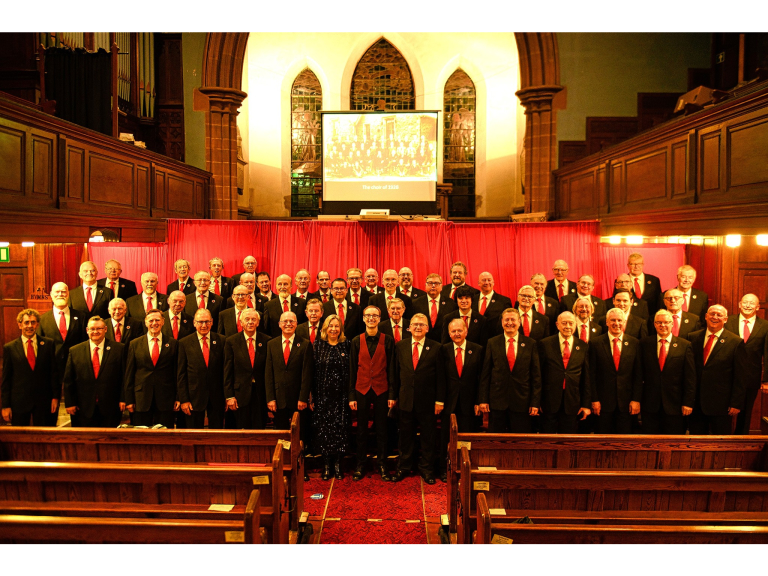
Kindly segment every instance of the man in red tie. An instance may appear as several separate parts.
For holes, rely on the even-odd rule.
[[[442,279],[439,274],[431,273],[426,278],[425,285],[427,290],[426,297],[418,299],[413,305],[413,309],[414,313],[420,313],[425,315],[428,319],[430,328],[427,337],[433,340],[442,341],[443,330],[445,325],[444,320],[448,314],[459,309],[454,300],[442,294]]]
[[[441,295],[447,298],[455,299],[455,292],[458,287],[466,285],[466,278],[468,270],[465,264],[461,261],[457,261],[451,265],[450,272],[451,284],[447,285],[442,288]],[[470,286],[473,296],[479,292],[478,290]]]
[[[574,302],[572,311],[576,319],[576,326],[574,334],[583,341],[589,343],[592,338],[598,336],[602,333],[602,329],[597,322],[592,319],[594,310],[592,300],[588,298],[579,298]]]
[[[222,296],[214,294],[210,289],[210,273],[203,271],[198,271],[194,276],[194,283],[196,287],[196,291],[192,294],[188,295],[185,307],[185,312],[190,316],[194,318],[196,311],[200,309],[207,309],[211,314],[213,322],[218,326],[218,320],[220,312],[224,309],[224,300]]]
[[[411,338],[408,330],[409,324],[409,320],[404,317],[405,306],[402,300],[398,298],[395,298],[388,302],[388,318],[383,319],[378,325],[378,329],[383,333],[392,336],[396,345],[403,339]]]
[[[264,299],[268,301],[274,299],[279,296],[271,291],[271,282],[270,275],[266,272],[259,272],[256,276],[256,284],[259,289],[259,293]]]
[[[479,314],[473,308],[473,302],[474,294],[469,286],[465,285],[458,288],[455,293],[455,299],[458,309],[451,312],[445,315],[443,321],[443,328],[441,338],[441,343],[445,344],[451,341],[448,328],[450,321],[456,318],[462,319],[468,328],[467,340],[485,346],[488,338],[487,333],[487,321],[485,317]]]
[[[128,317],[135,318],[144,321],[148,310],[157,309],[163,311],[168,310],[167,295],[157,292],[158,276],[153,272],[146,272],[141,275],[142,292],[141,293],[126,300],[126,304],[128,309]]]
[[[4,345],[2,383],[0,390],[3,420],[15,426],[43,426],[50,425],[50,419],[58,413],[59,399],[61,395],[61,381],[56,372],[55,345],[53,339],[44,337],[37,333],[41,317],[37,310],[25,309],[18,313],[16,319],[21,335]]]
[[[177,400],[177,361],[178,341],[164,336],[162,332],[164,317],[162,311],[154,309],[146,313],[145,322],[148,331],[145,337],[135,339],[129,344],[124,382],[124,401],[129,412],[133,412],[133,425],[151,427],[160,423],[167,428],[174,428],[174,411],[178,411],[180,404]]]
[[[607,313],[607,308],[603,300],[593,295],[595,284],[594,278],[588,274],[584,274],[578,280],[576,293],[572,293],[564,296],[560,303],[560,311],[572,311],[576,299],[581,298],[587,298],[591,300],[594,309],[593,316],[598,318],[603,316]]]
[[[261,295],[256,289],[256,278],[253,274],[247,273],[243,273],[240,277],[240,283],[236,286],[243,286],[246,290],[247,296],[244,300],[245,307],[254,309],[263,314],[265,304],[269,302],[269,298]],[[229,309],[235,306],[234,292],[226,301],[224,308]]]
[[[697,276],[696,271],[691,265],[683,265],[678,268],[677,276],[678,284],[677,288],[681,293],[682,298],[681,305],[681,309],[698,317],[703,325],[705,321],[704,317],[707,311],[708,303],[708,295],[703,291],[693,287]]]
[[[576,292],[576,286],[574,282],[568,280],[567,276],[569,268],[568,264],[563,260],[555,260],[552,270],[554,277],[547,282],[545,291],[545,295],[551,297],[559,302],[564,296]]]
[[[594,338],[589,345],[589,362],[591,390],[591,410],[598,418],[598,430],[600,434],[630,434],[632,430],[632,416],[640,413],[640,402],[642,398],[642,370],[639,340],[624,333],[626,315],[621,309],[613,308],[605,315],[608,332]]]
[[[276,286],[278,293],[278,297],[267,302],[264,306],[264,313],[263,317],[264,331],[269,334],[274,338],[280,335],[281,331],[279,324],[279,320],[284,312],[293,312],[296,316],[300,324],[306,321],[305,309],[307,303],[306,299],[297,298],[290,293],[292,279],[286,274],[281,274],[276,279]]]
[[[488,340],[478,396],[478,412],[489,413],[489,433],[531,433],[532,429],[531,417],[538,416],[540,411],[542,386],[540,364],[536,341],[520,332],[520,315],[517,309],[509,308],[502,312],[503,333]]]
[[[330,290],[330,274],[326,271],[322,270],[317,273],[316,279],[318,287],[318,290],[310,295],[310,297],[319,299],[323,304],[329,301],[332,297]]]
[[[558,300],[545,294],[547,284],[547,280],[545,275],[541,273],[536,273],[531,276],[531,285],[534,289],[536,293],[536,298],[533,305],[536,311],[546,316],[549,322],[550,328],[550,334],[554,334],[557,330],[556,325],[557,318],[559,314],[559,304]],[[518,307],[516,302],[514,307]]]
[[[613,298],[613,307],[619,309],[625,313],[625,324],[623,328],[624,332],[629,335],[640,340],[644,338],[648,335],[648,325],[647,320],[632,313],[634,300],[631,292],[626,289],[617,289]],[[603,317],[596,320],[602,329],[603,333],[607,332],[607,318]]]
[[[400,298],[403,302],[405,306],[405,317],[410,318],[413,314],[413,302],[411,298],[402,294],[398,284],[398,273],[393,269],[388,269],[382,275],[382,279],[384,288],[375,295],[370,297],[368,304],[376,306],[382,311],[387,309],[387,305],[389,301],[395,298]]]
[[[344,326],[344,334],[350,339],[360,334],[365,330],[362,318],[362,307],[351,302],[347,299],[348,290],[346,281],[340,277],[332,281],[331,290],[333,295],[333,299],[324,305],[324,318],[333,314],[338,315]]]
[[[230,278],[223,275],[224,264],[222,259],[218,257],[214,257],[209,260],[209,270],[211,278],[211,284],[210,289],[213,293],[223,297],[225,304],[230,297],[235,286]]]
[[[520,316],[521,328],[521,332],[526,336],[538,341],[549,336],[549,324],[546,317],[538,313],[535,309],[533,305],[536,300],[535,290],[532,286],[526,285],[519,289],[518,294],[518,308]]]
[[[630,276],[631,286],[636,300],[643,300],[648,304],[649,318],[654,318],[655,312],[663,307],[661,286],[659,278],[656,276],[644,273],[644,259],[642,255],[638,253],[629,254],[627,265]]]
[[[296,273],[295,278],[296,290],[293,295],[294,297],[304,299],[305,301],[309,299],[309,295],[310,273],[305,269],[301,269]]]
[[[663,300],[666,310],[670,312],[673,322],[672,331],[672,335],[689,341],[690,334],[701,329],[701,324],[698,316],[682,310],[683,295],[678,289],[670,289],[664,295]]]
[[[268,335],[257,331],[260,320],[258,311],[246,309],[240,317],[244,327],[242,332],[232,335],[226,339],[224,366],[224,388],[228,410],[235,413],[235,426],[240,429],[264,429],[268,420],[265,384],[265,373],[267,354],[267,345],[270,339]]]
[[[413,286],[413,273],[409,267],[402,267],[398,273],[399,287],[401,294],[409,297],[415,302],[419,297],[423,296],[427,293]]]
[[[243,326],[242,315],[245,310],[252,309],[247,306],[248,290],[243,284],[236,286],[231,296],[234,302],[234,307],[223,310],[219,315],[218,332],[227,338],[243,330]]]
[[[364,279],[365,277],[365,288],[373,295],[378,294],[382,289],[382,287],[378,285],[379,277],[378,273],[374,268],[370,268],[365,271]]]
[[[125,345],[106,338],[107,326],[104,320],[99,317],[94,317],[89,320],[87,328],[88,340],[73,347],[70,351],[64,375],[63,383],[66,412],[72,416],[77,414],[77,418],[72,419],[72,426],[116,428],[121,422],[124,405],[121,408],[122,387],[125,364]]]
[[[510,298],[494,291],[495,283],[493,276],[488,272],[483,272],[479,275],[478,282],[480,291],[475,298],[474,307],[480,315],[484,316],[487,320],[489,329],[489,336],[495,336],[503,332],[500,318],[503,311],[512,307],[512,302]]]
[[[366,328],[365,333],[356,336],[351,340],[350,356],[349,407],[357,413],[357,459],[353,479],[357,481],[363,478],[367,460],[368,423],[372,414],[377,443],[377,462],[382,481],[392,480],[386,466],[387,446],[387,422],[389,391],[391,386],[390,377],[390,369],[394,356],[395,343],[394,338],[380,331],[378,327],[382,312],[376,306],[369,306],[364,309],[363,317]],[[369,410],[373,404],[373,411]]]
[[[194,316],[186,313],[185,309],[187,297],[180,291],[175,291],[168,296],[168,301],[169,309],[163,313],[164,321],[162,332],[165,337],[179,340],[194,332],[193,320]]]
[[[349,288],[349,290],[346,297],[348,302],[354,303],[363,309],[368,305],[371,294],[362,287],[362,271],[358,268],[350,268],[347,272],[347,281]]]
[[[542,432],[573,434],[577,433],[579,416],[584,420],[590,415],[591,393],[589,374],[588,345],[574,336],[575,318],[571,312],[564,312],[559,315],[557,323],[558,333],[539,341],[538,348],[542,379]]]
[[[324,313],[323,304],[318,298],[311,298],[307,303],[305,311],[307,317],[307,321],[299,325],[296,331],[297,336],[308,340],[314,345],[317,338],[319,338],[323,323],[322,321]]]
[[[724,329],[728,311],[722,305],[712,305],[705,315],[706,329],[691,333],[690,339],[693,350],[697,376],[696,400],[689,421],[690,434],[704,434],[727,435],[732,433],[734,416],[738,415],[743,408],[746,389],[745,370],[747,363],[744,342],[737,334]]]
[[[79,311],[86,321],[94,316],[99,316],[103,318],[108,315],[108,305],[110,301],[114,296],[110,289],[98,286],[97,281],[97,269],[95,264],[90,261],[85,261],[80,265],[79,276],[83,283],[70,291],[69,295],[71,308]]]
[[[186,295],[194,293],[196,288],[194,284],[193,279],[190,275],[191,265],[186,259],[179,259],[174,264],[174,269],[177,279],[168,285],[166,290],[166,294],[169,294],[174,291],[180,290]]]
[[[686,340],[672,334],[672,314],[666,310],[661,310],[656,313],[654,320],[655,334],[640,341],[643,382],[643,390],[641,404],[642,430],[644,434],[669,434],[680,435],[685,434],[686,428],[685,417],[691,414],[695,400],[696,386],[696,371],[692,345]]]
[[[107,332],[106,333],[106,339],[120,343],[126,346],[123,351],[127,352],[127,345],[135,338],[144,335],[144,324],[139,320],[126,317],[127,309],[125,301],[121,298],[115,298],[110,301],[108,309],[110,317],[105,320]]]
[[[223,383],[224,371],[224,354],[225,340],[222,335],[212,331],[213,321],[210,312],[204,309],[199,309],[194,316],[195,333],[183,338],[178,344],[177,389],[177,398],[180,403],[180,409],[186,416],[186,429],[201,429],[205,427],[206,413],[209,429],[224,429],[225,400]]]
[[[243,264],[243,272],[234,275],[231,279],[232,285],[235,286],[240,284],[240,278],[243,273],[247,273],[257,275],[257,261],[255,257],[251,255],[244,257]]]
[[[117,260],[111,259],[105,262],[105,271],[106,277],[98,280],[97,286],[109,288],[113,293],[113,297],[120,297],[127,301],[131,297],[137,295],[137,287],[134,281],[121,277],[122,271],[121,265]]]

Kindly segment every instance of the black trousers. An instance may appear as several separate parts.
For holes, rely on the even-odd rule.
[[[134,418],[133,420],[134,426],[145,426],[150,427],[160,423],[167,428],[173,429],[176,413],[173,409],[164,411],[159,410],[153,396],[153,399],[149,410],[145,412],[134,411]]]
[[[439,473],[447,469],[448,451],[448,444],[450,440],[450,419],[451,413],[447,410],[443,410],[440,415],[440,429],[438,455],[436,465]],[[453,412],[456,416],[458,429],[459,433],[470,433],[476,430],[477,422],[474,413],[470,414],[463,414],[459,411]]]
[[[489,425],[488,429],[489,433],[520,433],[529,434],[532,430],[531,416],[526,412],[517,412],[510,410],[495,410],[491,409],[489,417]]]
[[[560,409],[555,413],[546,412],[542,414],[542,433],[549,434],[576,434],[578,431],[579,414],[570,415],[566,414],[564,408],[564,403],[561,403]]]
[[[603,411],[602,409],[597,422],[597,429],[599,434],[631,434],[632,422],[631,415],[627,412],[623,412],[616,409],[612,411]]]
[[[237,411],[227,411],[226,415],[233,415],[234,419],[234,426],[238,429],[266,429],[267,413],[266,403],[259,402],[252,398],[251,402],[247,405],[239,404]]]
[[[224,406],[217,401],[209,399],[206,409],[198,411],[192,410],[191,415],[184,415],[186,418],[186,428],[191,429],[203,429],[205,425],[205,415],[208,414],[208,429],[224,429]]]
[[[705,415],[699,411],[694,410],[689,419],[689,430],[692,435],[732,435],[732,417],[727,415],[709,416]]]
[[[686,431],[685,417],[681,414],[677,415],[669,415],[665,413],[663,407],[654,412],[641,410],[642,422],[642,430],[644,434],[653,434],[684,435]]]
[[[308,449],[310,436],[310,409],[308,405],[304,410],[299,411],[295,408],[291,409],[287,408],[283,409],[278,408],[274,415],[274,430],[290,430],[291,419],[294,412],[298,411],[300,416],[300,438],[304,446],[305,455]]]
[[[756,386],[752,384],[747,384],[743,408],[737,416],[736,427],[734,434],[745,435],[749,435],[751,417],[754,405],[760,390],[760,382],[758,382]]]
[[[376,435],[378,465],[385,464],[387,452],[387,425],[388,403],[388,394],[385,392],[377,396],[372,388],[364,395],[355,390],[355,400],[357,404],[357,468],[361,467],[365,464],[367,455],[368,425],[372,413],[374,427]],[[370,410],[372,404],[374,410]]]
[[[421,412],[417,411],[407,412],[400,410],[399,415],[399,435],[400,459],[398,465],[398,470],[406,472],[412,469],[415,456],[415,448],[417,427],[420,429],[421,452],[418,462],[418,467],[421,473],[430,474],[434,473],[435,459],[436,425],[436,417],[433,410]]]
[[[55,422],[50,425],[50,410],[51,406],[50,401],[46,404],[44,401],[42,405],[35,405],[32,410],[27,412],[21,412],[17,410],[12,410],[11,424],[14,426],[55,426]]]
[[[116,428],[120,423],[122,415],[117,406],[112,409],[107,410],[97,402],[93,414],[89,417],[85,416],[82,412],[78,411],[78,415],[77,424],[73,419],[71,427],[99,427]]]

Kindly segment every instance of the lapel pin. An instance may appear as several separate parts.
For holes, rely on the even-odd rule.
[[[107,346],[106,349],[107,351],[111,350],[111,347]]]
[[[673,347],[677,347],[679,345],[677,343],[673,343]]]
[[[216,345],[216,341],[212,341],[212,344],[215,345]]]
[[[300,343],[296,343],[296,346],[299,347],[300,347]]]
[[[695,299],[697,298],[697,295],[693,294],[695,295],[692,295],[692,298]]]
[[[431,347],[428,347],[424,348],[428,351],[430,348]]]
[[[726,340],[722,339],[721,338],[720,343],[725,343],[725,341]]]
[[[591,329],[592,332],[596,332],[596,329],[594,328]]]
[[[647,280],[647,284],[650,285],[651,283],[651,281],[649,280]]]
[[[468,354],[472,354],[472,350],[468,350],[467,352]]]
[[[185,319],[183,319],[183,323],[187,323],[187,320]]]
[[[345,353],[342,352],[341,355],[343,358],[345,355]]]
[[[689,323],[689,321],[690,320],[686,319],[685,318],[684,323]]]
[[[492,299],[491,302],[494,303],[495,303],[495,299]]]
[[[575,350],[579,350],[580,349],[578,345],[577,347],[576,345]]]
[[[169,343],[166,343],[165,346],[167,349],[169,347]]]
[[[623,344],[624,345],[629,345],[629,342],[628,341],[624,341]]]
[[[477,317],[476,319],[475,317],[474,322],[477,323],[478,321]]]
[[[522,342],[520,344],[521,347],[523,347],[526,345],[524,344],[526,343]]]
[[[123,284],[120,285],[121,288],[125,288],[125,285]]]
[[[261,347],[262,345],[262,343],[259,343],[258,346]]]
[[[78,317],[74,317],[74,320],[78,320]]]
[[[539,322],[539,320],[537,319],[533,321],[535,322],[534,323],[538,324]]]
[[[45,343],[43,341],[39,341],[39,345],[44,345]]]
[[[103,294],[103,290],[99,290],[100,295],[102,292]]]

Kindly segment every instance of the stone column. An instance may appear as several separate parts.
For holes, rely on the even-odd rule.
[[[245,92],[233,88],[217,87],[201,87],[199,91],[208,98],[208,106],[206,110],[206,169],[212,173],[212,184],[209,194],[209,219],[238,219],[237,184],[238,165],[237,154],[237,118],[241,104],[247,96]]]

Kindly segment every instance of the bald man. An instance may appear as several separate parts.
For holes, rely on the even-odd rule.
[[[143,322],[148,310],[157,309],[163,311],[168,310],[167,295],[157,292],[158,284],[158,276],[153,272],[146,272],[141,275],[141,280],[142,292],[135,296],[130,297],[126,302],[129,317],[138,319]]]
[[[681,305],[682,310],[698,316],[703,324],[705,315],[707,311],[708,299],[707,293],[699,289],[693,288],[697,276],[696,271],[691,265],[683,265],[678,268],[677,276],[678,284],[677,288],[681,293],[683,298]]]
[[[306,322],[306,316],[305,311],[306,309],[307,299],[297,298],[290,293],[292,282],[291,277],[286,274],[282,274],[276,278],[276,286],[278,297],[271,300],[264,305],[264,313],[263,318],[264,328],[264,332],[275,338],[281,334],[280,319],[283,313],[288,312],[293,312],[296,317],[299,324]]]
[[[480,274],[478,280],[478,286],[480,291],[474,298],[473,306],[478,312],[478,313],[486,318],[488,327],[488,337],[499,335],[503,331],[500,318],[503,311],[512,307],[512,303],[510,298],[495,291],[495,282],[493,277],[489,272],[485,271]]]
[[[567,295],[560,301],[560,312],[572,311],[575,301],[579,298],[589,298],[594,308],[593,317],[599,318],[606,315],[607,309],[604,301],[593,295],[595,284],[593,276],[586,274],[580,277],[577,284],[577,290],[575,294],[573,293]]]
[[[545,291],[545,295],[559,301],[567,295],[576,293],[576,284],[567,278],[569,267],[567,263],[563,260],[555,260],[552,270],[554,277],[547,282]]]
[[[410,297],[415,302],[420,297],[426,295],[426,292],[413,286],[414,277],[411,269],[407,267],[402,267],[398,273],[399,286],[401,294]]]
[[[112,289],[114,297],[119,297],[125,300],[137,294],[136,282],[122,277],[122,266],[117,260],[111,259],[105,262],[105,269],[106,277],[98,280],[96,285]]]
[[[70,291],[70,306],[75,309],[81,311],[86,321],[92,317],[97,316],[104,318],[108,316],[108,306],[110,301],[114,296],[111,289],[97,286],[97,269],[95,264],[90,261],[85,261],[80,265],[79,274],[82,283]]]

